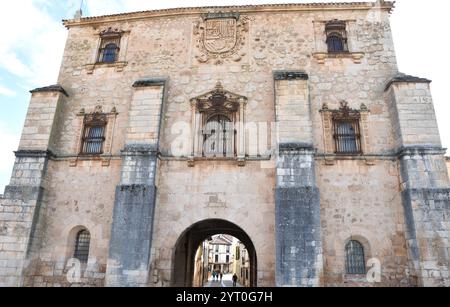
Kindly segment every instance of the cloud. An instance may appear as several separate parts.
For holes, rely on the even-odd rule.
[[[55,83],[59,70],[60,60],[62,57],[66,32],[60,21],[52,18],[47,9],[51,4],[52,0],[23,0],[19,1],[11,1],[4,5],[0,13],[0,27],[3,29],[14,29],[9,31],[6,30],[2,32],[2,38],[0,46],[0,72],[3,71],[19,78],[17,80],[28,87],[33,87]]]
[[[0,86],[0,95],[8,96],[13,97],[11,96],[16,96],[16,93],[12,90],[8,88],[1,85]]]

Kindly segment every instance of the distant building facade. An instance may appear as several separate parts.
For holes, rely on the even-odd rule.
[[[57,85],[31,90],[31,99],[10,183],[0,201],[0,286],[194,286],[195,262],[206,258],[197,253],[202,241],[220,233],[235,237],[245,245],[248,256],[248,285],[258,286],[450,286],[449,267],[450,260],[449,223],[450,184],[428,80],[399,73],[389,20],[394,5],[390,1],[367,2],[259,5],[171,9],[65,20],[68,36]],[[228,252],[220,251],[217,264],[225,272]],[[380,278],[366,278],[371,268],[380,273]]]
[[[234,238],[230,236],[224,235],[216,235],[208,242],[209,258],[209,262],[208,264],[209,268],[209,272],[215,272],[224,274],[228,274],[232,271],[230,266],[233,262],[233,244]]]

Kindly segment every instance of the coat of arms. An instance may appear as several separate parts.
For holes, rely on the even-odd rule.
[[[248,30],[248,23],[247,18],[241,18],[239,14],[233,13],[213,13],[203,15],[202,21],[196,25],[194,33],[197,37],[197,47],[199,51],[196,57],[199,62],[205,63],[212,59],[216,61],[216,65],[222,63],[224,59],[229,58],[235,61],[239,61],[245,54],[240,51],[245,42],[245,34]]]

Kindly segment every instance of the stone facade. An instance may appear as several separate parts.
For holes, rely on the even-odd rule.
[[[392,2],[378,1],[373,3],[309,4],[173,9],[67,20],[68,37],[57,85],[33,91],[11,181],[0,201],[0,286],[152,286],[189,285],[191,281],[175,277],[174,268],[183,256],[199,247],[194,245],[214,234],[214,228],[236,237],[249,247],[253,286],[449,286],[450,185],[432,102],[428,80],[404,75],[398,72],[389,19],[393,6]],[[217,109],[234,120],[233,155],[219,158],[202,154],[205,121]],[[359,154],[336,155],[332,131],[333,117],[340,112],[357,114],[360,125],[361,142]],[[364,247],[364,261],[376,259],[381,264],[381,279],[374,284],[361,276],[346,274],[346,243],[357,239]],[[87,116],[100,117],[106,122],[102,155],[81,155]],[[329,53],[325,27],[336,20],[345,25],[347,51],[339,53]],[[90,230],[89,260],[78,267],[71,265],[77,233],[82,229]],[[115,60],[102,64],[99,53],[107,40],[120,40]]]

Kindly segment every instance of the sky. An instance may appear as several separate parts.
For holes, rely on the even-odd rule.
[[[17,149],[29,102],[31,89],[56,83],[66,39],[67,31],[63,26],[61,20],[71,18],[80,6],[81,0],[18,0],[14,1],[2,1],[2,7],[0,11],[0,26],[3,30],[0,40],[0,195],[9,181],[14,161],[13,151]],[[447,92],[450,68],[449,50],[450,40],[446,37],[448,26],[448,12],[450,8],[450,1],[438,0],[398,0],[391,18],[392,27],[400,72],[432,79],[432,90],[439,126],[444,147],[450,147],[450,120],[445,119],[450,111]],[[319,2],[323,1],[304,1],[286,0],[282,1],[260,0],[228,0],[224,1],[190,0],[166,0],[162,1],[140,0],[84,0],[83,9],[84,16],[91,16],[144,10],[191,6],[205,6],[255,4]],[[334,0],[331,2],[346,2]]]

